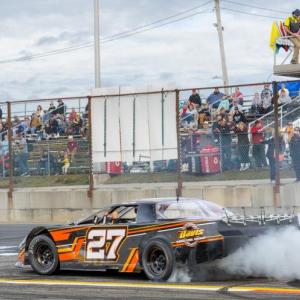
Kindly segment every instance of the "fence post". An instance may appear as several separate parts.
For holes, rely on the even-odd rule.
[[[12,198],[13,192],[13,156],[12,137],[12,133],[11,114],[11,103],[9,102],[7,102],[7,120],[8,138],[8,142],[9,158],[8,163],[9,161],[9,180],[8,199],[8,205],[11,210],[13,207],[13,196]]]
[[[93,196],[94,184],[93,171],[93,167],[92,148],[92,123],[91,116],[92,118],[91,109],[91,96],[88,96],[88,137],[89,155],[89,182],[88,197],[92,200]]]
[[[180,132],[180,120],[179,101],[179,90],[177,89],[175,90],[176,94],[176,106],[175,104],[176,110],[176,121],[177,141],[177,158],[178,156],[177,163],[177,188],[176,193],[177,197],[182,197],[182,184],[183,186],[182,179],[182,175],[181,171],[182,159],[181,145]]]
[[[279,207],[280,205],[280,182],[279,157],[280,147],[279,142],[280,144],[279,123],[278,102],[279,97],[278,92],[278,84],[277,82],[273,82],[273,89],[274,93],[273,97],[274,103],[274,123],[275,129],[274,127],[275,133],[275,171],[276,169],[275,185],[273,189],[273,203],[274,207]]]

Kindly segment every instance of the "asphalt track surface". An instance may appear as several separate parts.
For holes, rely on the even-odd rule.
[[[54,276],[41,276],[36,274],[29,268],[25,270],[19,270],[14,267],[16,260],[17,246],[26,234],[34,225],[0,225],[0,299],[190,299],[203,299],[207,300],[226,299],[300,299],[300,282],[281,282],[262,278],[258,279],[217,279],[206,281],[201,281],[195,277],[191,282],[153,283],[147,280],[143,274],[124,275],[114,272],[86,272],[64,271]]]

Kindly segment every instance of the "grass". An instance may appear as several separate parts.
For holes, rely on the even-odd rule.
[[[88,185],[89,181],[88,175],[84,174],[77,174],[79,175],[51,176],[40,176],[18,177],[14,177],[13,181],[14,187],[18,188],[27,187],[44,187],[61,186],[84,185]],[[7,178],[0,180],[0,188],[8,188],[8,184],[9,182]]]
[[[38,187],[68,186],[77,185],[89,185],[89,179],[87,174],[71,175],[59,176],[41,176],[19,177],[14,177],[13,182],[15,188]],[[235,181],[244,180],[250,180],[269,179],[269,172],[267,169],[261,170],[255,170],[251,169],[240,173],[238,170],[228,171],[223,173],[210,175],[200,176],[183,174],[183,182],[194,182],[217,181],[224,181],[231,180]],[[110,177],[104,184],[123,184],[146,183],[152,183],[177,182],[177,173],[160,172],[162,173],[134,174],[129,174]],[[293,170],[281,170],[280,174],[282,178],[294,178],[295,176]],[[6,177],[5,179],[0,179],[0,188],[8,188],[9,181]]]

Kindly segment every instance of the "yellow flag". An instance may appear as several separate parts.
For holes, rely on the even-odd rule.
[[[281,33],[280,33],[278,24],[274,21],[272,25],[272,28],[270,38],[270,46],[273,51],[274,51],[278,50],[276,48],[276,39],[280,37],[281,35]]]

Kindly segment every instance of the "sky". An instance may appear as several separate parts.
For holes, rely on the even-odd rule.
[[[199,6],[176,18],[187,17],[177,22],[128,37],[101,44],[101,67],[102,87],[124,86],[144,86],[152,84],[158,86],[171,84],[181,88],[213,86],[221,85],[221,65],[217,31],[214,25],[216,21],[213,1],[197,0],[100,0],[101,30],[101,39],[141,26]],[[14,61],[20,58],[93,42],[93,0],[9,0],[0,0],[0,83],[0,101],[23,99],[39,99],[53,97],[89,95],[94,85],[94,51],[92,46],[69,52],[44,56],[37,59]],[[272,80],[273,54],[269,46],[269,36],[273,19],[283,19],[296,8],[300,8],[299,1],[293,0],[286,1],[278,0],[257,1],[233,0],[221,0],[225,47],[230,84],[239,84]],[[266,9],[251,8],[246,5],[262,7]]]

